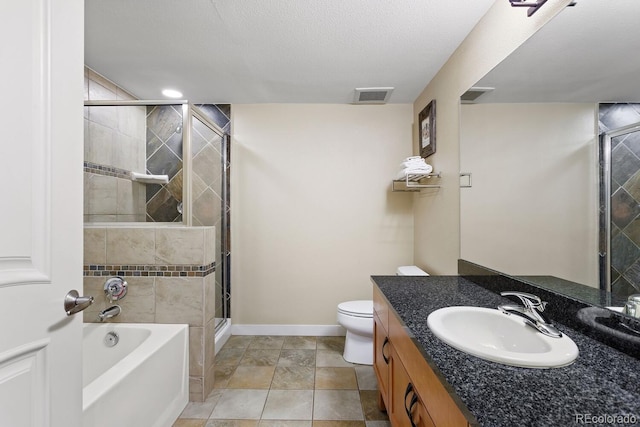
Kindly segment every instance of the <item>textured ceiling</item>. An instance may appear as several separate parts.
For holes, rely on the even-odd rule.
[[[395,87],[389,103],[412,103],[427,84],[495,0],[152,0],[85,0],[85,64],[143,99],[162,99],[161,90],[167,87],[182,90],[185,99],[200,103],[350,103],[355,87]]]
[[[486,76],[475,85],[496,89],[479,97],[476,103],[502,102],[640,102],[640,35],[638,20],[640,16],[640,0],[612,0],[605,2],[599,1],[579,0],[576,6],[567,8],[563,11]]]

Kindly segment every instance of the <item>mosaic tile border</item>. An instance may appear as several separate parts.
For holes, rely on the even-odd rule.
[[[87,172],[100,175],[109,176],[131,180],[131,171],[110,166],[103,165],[90,162],[84,160],[84,171]]]
[[[83,276],[114,276],[153,277],[205,277],[215,272],[216,268],[215,261],[207,265],[98,265],[92,264],[83,266]]]

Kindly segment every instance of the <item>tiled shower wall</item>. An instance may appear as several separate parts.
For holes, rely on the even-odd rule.
[[[144,107],[129,106],[125,107],[85,107],[84,128],[85,137],[84,176],[84,222],[126,222],[145,221],[145,185],[130,180],[130,171],[145,172],[146,111]],[[85,67],[85,100],[130,100],[135,98],[108,80]]]
[[[150,224],[146,225],[119,227],[115,225],[107,227],[86,225],[84,231],[84,295],[92,295],[96,302],[83,312],[85,322],[98,322],[97,313],[109,306],[103,290],[105,281],[111,276],[123,276],[129,285],[127,296],[116,303],[122,307],[122,313],[108,322],[145,323],[174,323],[189,324],[189,389],[191,401],[203,401],[213,388],[214,376],[215,336],[215,227],[154,226]]]
[[[183,118],[181,105],[147,106],[147,130],[146,151],[147,155],[146,166],[150,174],[168,174],[170,182],[165,185],[146,185],[147,221],[160,222],[182,222],[182,216],[179,211],[179,205],[182,201],[183,175]],[[219,188],[222,175],[221,162],[221,138],[194,117],[192,129],[191,145],[193,166],[192,186],[193,214],[193,225],[214,225],[220,218]],[[230,104],[202,104],[197,106],[207,118],[216,124],[225,132],[229,132],[230,124]]]
[[[192,206],[192,224],[198,226],[215,226],[218,231],[216,235],[216,258],[215,285],[216,289],[215,310],[215,317],[221,320],[229,315],[225,311],[225,302],[230,298],[229,290],[223,286],[221,236],[223,214],[229,214],[229,200],[223,200],[223,175],[225,171],[223,165],[223,150],[222,137],[203,124],[197,117],[192,117],[191,148],[192,172],[191,176]],[[167,185],[147,185],[146,192],[147,208],[147,221],[164,222],[179,222],[183,219],[177,208],[182,201],[183,176],[182,119],[181,106],[175,105],[148,107],[147,124],[147,171],[152,174],[168,174],[170,181]],[[230,133],[230,104],[199,104],[198,108],[204,115],[226,133]]]
[[[611,220],[610,228],[611,232],[611,274],[612,292],[624,298],[631,294],[640,292],[640,131],[612,139],[611,146],[611,198],[610,202]],[[600,132],[604,132],[640,122],[640,104],[619,103],[621,104],[600,104],[599,113],[599,122]]]
[[[183,197],[183,122],[182,105],[161,105],[163,106],[109,107],[105,106],[85,107],[85,222],[183,222],[179,207]],[[220,181],[222,175],[220,137],[194,119],[192,138],[192,158],[194,166],[193,187],[193,225],[213,225],[220,221]],[[85,100],[135,100],[135,97],[89,68],[85,67]],[[230,132],[230,104],[199,104],[198,108],[225,132]],[[130,171],[169,176],[169,183],[161,185],[141,184],[130,180]]]
[[[147,113],[146,166],[149,174],[168,175],[170,183],[161,185],[146,185],[147,222],[182,222],[182,217],[179,206],[183,198],[183,134],[182,130],[183,120],[182,105],[147,106]]]

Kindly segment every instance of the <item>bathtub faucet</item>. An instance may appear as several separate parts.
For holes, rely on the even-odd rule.
[[[104,322],[106,318],[107,319],[112,318],[120,314],[122,308],[118,305],[114,305],[112,306],[99,312],[98,317],[100,321],[100,322]]]

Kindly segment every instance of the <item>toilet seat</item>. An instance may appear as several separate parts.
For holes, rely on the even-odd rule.
[[[358,300],[354,301],[349,301],[338,304],[338,312],[348,316],[364,318],[373,318],[373,300]]]

